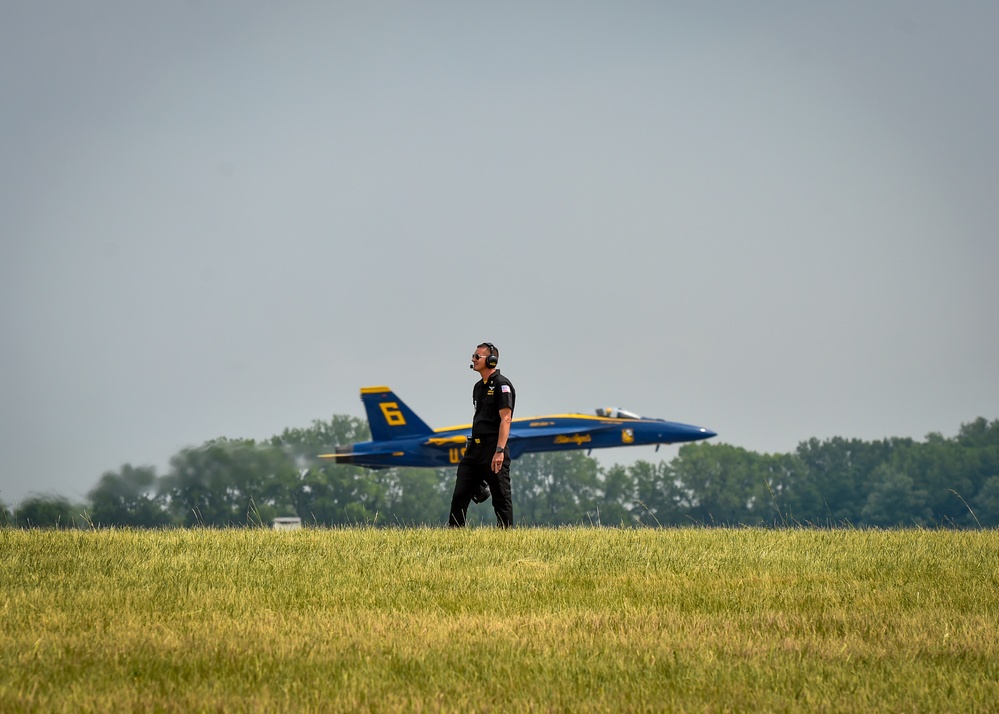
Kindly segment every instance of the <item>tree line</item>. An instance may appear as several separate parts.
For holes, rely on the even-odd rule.
[[[513,462],[514,513],[519,526],[599,525],[632,527],[702,525],[905,527],[983,528],[999,526],[999,420],[978,419],[962,425],[953,439],[932,432],[922,441],[899,437],[873,441],[839,438],[803,441],[792,454],[761,454],[728,444],[704,442],[682,446],[672,461],[605,467],[582,451],[528,454]],[[445,524],[455,470],[396,468],[374,471],[355,466],[317,463],[309,457],[330,447],[369,439],[366,420],[336,415],[329,421],[316,420],[309,429],[289,429],[265,442],[221,438],[178,452],[162,476],[152,467],[126,465],[103,474],[82,504],[57,496],[32,496],[11,509],[0,502],[0,524],[17,527],[268,527],[277,516],[297,515],[306,524],[331,527],[359,525],[397,527]],[[495,522],[488,502],[471,506],[470,523]]]

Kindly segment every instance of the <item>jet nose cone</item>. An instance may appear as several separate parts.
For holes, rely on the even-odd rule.
[[[686,425],[685,434],[687,441],[698,441],[708,439],[717,436],[716,432],[706,428],[694,425]]]
[[[706,428],[688,424],[673,423],[669,437],[663,439],[667,443],[680,443],[698,441],[711,438],[717,436],[716,432]]]

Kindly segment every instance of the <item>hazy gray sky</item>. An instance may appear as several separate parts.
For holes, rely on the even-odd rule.
[[[471,413],[468,356],[482,339],[501,347],[501,366],[517,385],[519,416],[613,406],[712,428],[723,441],[760,452],[790,452],[806,438],[953,435],[963,421],[999,417],[999,279],[999,4],[992,2],[505,2],[167,2],[6,0],[0,10],[0,499],[11,505],[34,491],[82,499],[104,472],[128,463],[165,467],[181,448],[221,436],[263,439],[335,414],[363,415],[358,387],[387,383],[434,427],[467,422]],[[603,464],[674,458],[676,446],[600,453]]]

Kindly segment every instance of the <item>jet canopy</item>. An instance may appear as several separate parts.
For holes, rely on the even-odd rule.
[[[596,408],[596,415],[605,418],[628,419],[641,419],[644,418],[632,412],[616,407],[609,407],[605,408]]]

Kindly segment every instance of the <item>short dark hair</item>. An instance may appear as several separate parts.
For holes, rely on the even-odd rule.
[[[500,354],[499,350],[496,346],[491,343],[487,342],[483,342],[477,346],[477,349],[481,348],[485,348],[489,350],[491,356],[495,356],[498,362]]]

